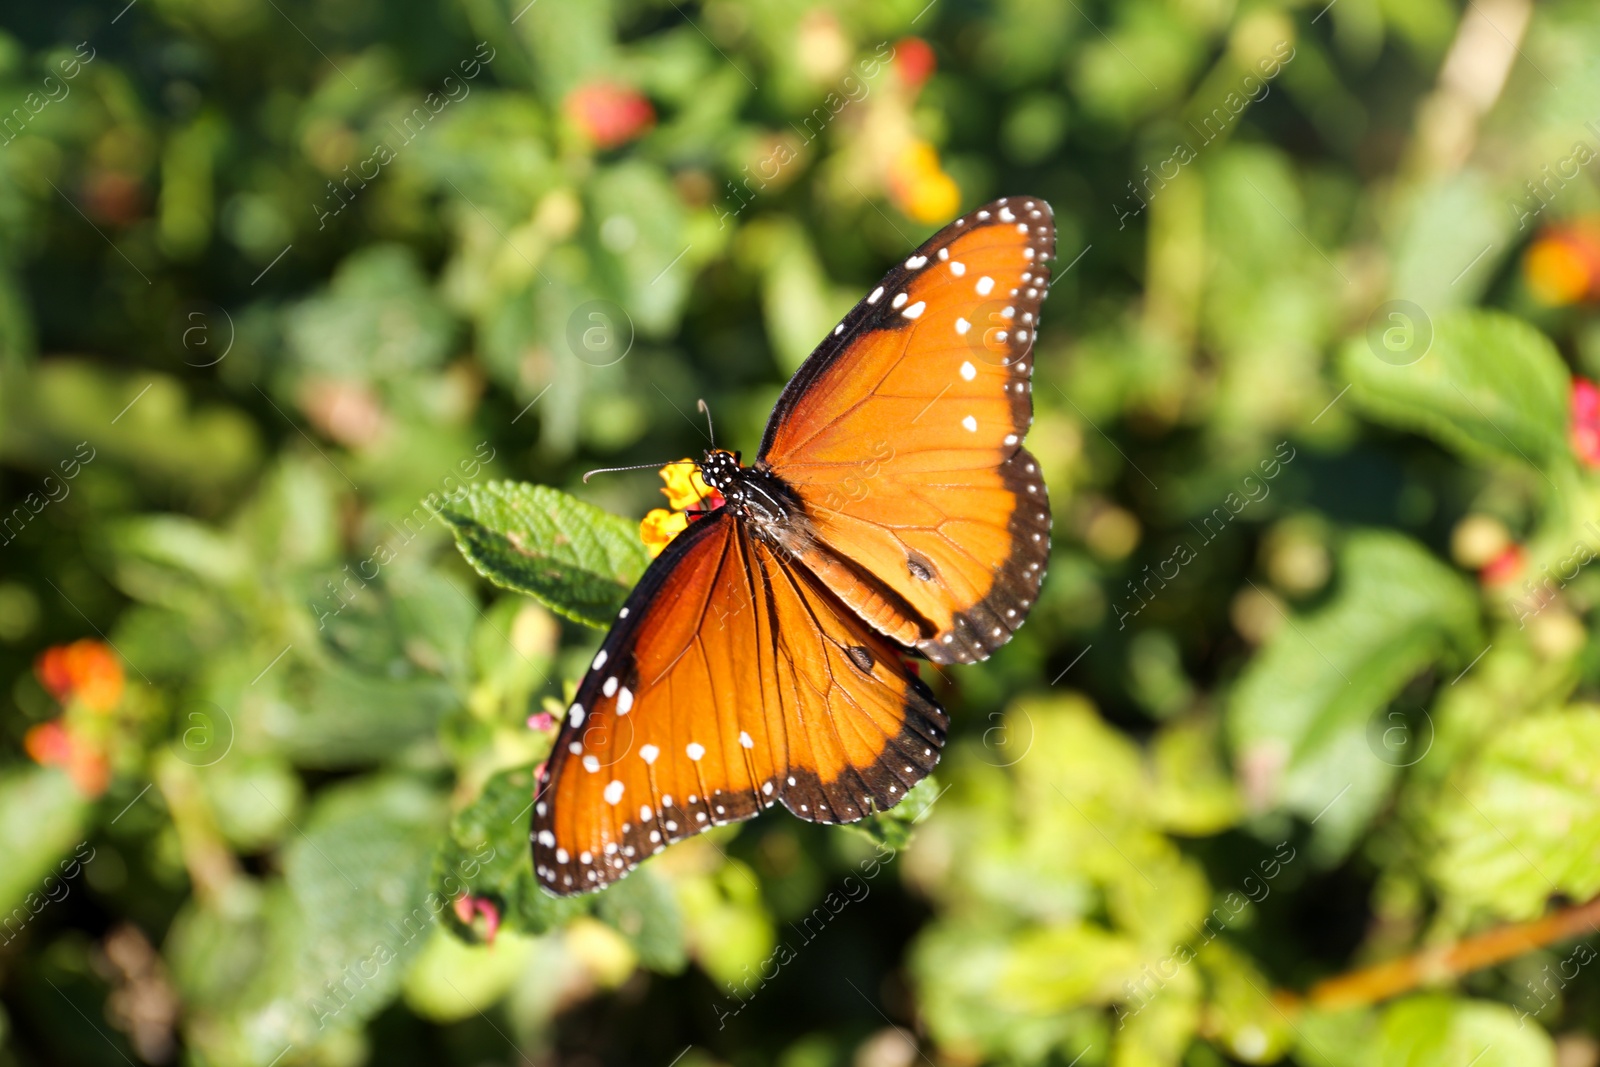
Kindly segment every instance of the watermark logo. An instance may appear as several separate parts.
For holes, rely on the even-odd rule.
[[[1402,299],[1389,301],[1379,306],[1368,319],[1366,333],[1368,347],[1379,360],[1394,366],[1407,366],[1419,362],[1430,350],[1434,335],[1431,319],[1421,307],[1412,301]]]
[[[236,340],[236,329],[230,314],[224,308],[208,302],[199,301],[186,304],[173,320],[172,331],[175,335],[183,362],[190,367],[205,368],[217,365],[228,355]]]
[[[1401,708],[1381,708],[1368,721],[1366,731],[1367,744],[1374,756],[1384,763],[1397,768],[1410,767],[1421,761],[1429,752],[1434,742],[1435,732],[1431,718],[1425,709],[1416,709],[1413,713]]]
[[[616,364],[629,354],[635,339],[635,328],[630,316],[617,304],[609,300],[597,299],[579,305],[569,317],[566,329],[566,339],[569,348],[578,359],[592,366],[604,367]]]
[[[230,716],[217,704],[204,700],[195,700],[186,704],[177,723],[182,729],[175,752],[179,759],[190,766],[201,768],[215,765],[228,755],[235,740],[235,730]]]

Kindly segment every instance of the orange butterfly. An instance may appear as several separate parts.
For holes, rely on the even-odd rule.
[[[738,453],[707,451],[700,472],[726,502],[679,534],[651,565],[621,611],[581,685],[539,780],[532,834],[536,878],[551,894],[564,895],[605,887],[666,845],[716,825],[746,819],[779,802],[800,818],[821,823],[851,822],[894,805],[935,766],[949,719],[903,657],[913,652],[940,664],[984,659],[1022,624],[1037,596],[1049,552],[1050,512],[1037,463],[1019,444],[1031,423],[1031,354],[1056,242],[1051,209],[1042,199],[1011,196],[955,221],[924,244],[854,308],[804,363],[777,401],[754,465],[743,467]]]

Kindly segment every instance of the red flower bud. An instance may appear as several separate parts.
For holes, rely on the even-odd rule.
[[[617,83],[595,82],[576,88],[567,96],[564,107],[569,116],[595,145],[603,149],[613,148],[636,138],[654,125],[656,116],[650,101],[634,89]]]
[[[1570,437],[1573,450],[1581,462],[1590,467],[1600,467],[1600,388],[1593,382],[1583,378],[1573,378],[1570,407],[1571,415]]]
[[[936,69],[936,59],[932,47],[923,39],[914,36],[903,39],[895,45],[894,64],[900,80],[912,93],[916,93]]]

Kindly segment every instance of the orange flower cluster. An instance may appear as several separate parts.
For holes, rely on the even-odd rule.
[[[61,717],[32,727],[24,734],[24,748],[29,757],[42,766],[59,767],[66,771],[80,793],[92,799],[104,793],[110,782],[110,763],[104,751],[80,733],[70,730]]]
[[[76,699],[89,709],[104,714],[114,710],[120,703],[125,683],[123,671],[111,649],[103,642],[91,639],[82,639],[71,644],[49,648],[39,655],[35,664],[36,674],[44,688],[59,702],[67,704]]]
[[[567,96],[564,105],[566,113],[593,143],[601,149],[611,149],[634,139],[653,128],[656,116],[650,101],[636,90],[624,85],[604,81],[588,83],[574,90]]]
[[[104,720],[121,704],[125,680],[120,662],[105,642],[87,639],[45,649],[33,664],[39,683],[68,710],[52,720],[31,727],[22,738],[22,748],[39,766],[60,766],[85,797],[99,797],[110,783],[109,729]]]
[[[120,706],[126,682],[123,671],[111,649],[101,641],[87,639],[47,649],[35,661],[35,672],[42,686],[68,710],[58,718],[31,727],[24,736],[24,750],[38,765],[64,768],[80,792],[89,797],[101,796],[109,785],[111,772],[107,731],[100,721]]]
[[[676,536],[688,527],[690,521],[700,517],[724,503],[723,496],[705,482],[698,466],[690,459],[661,467],[660,475],[665,483],[662,493],[667,497],[670,509],[651,509],[641,522],[640,535],[652,559],[657,557]]]
[[[1581,220],[1552,227],[1538,237],[1525,253],[1523,268],[1525,282],[1535,299],[1548,306],[1565,306],[1579,302],[1600,299],[1600,220]]]

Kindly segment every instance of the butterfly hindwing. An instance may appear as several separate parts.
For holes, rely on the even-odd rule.
[[[881,632],[941,663],[981,659],[1008,640],[1035,602],[1049,554],[1050,510],[1037,463],[1019,444],[1032,421],[1032,348],[1048,284],[1055,234],[1050,207],[1038,198],[1014,197],[993,202],[940,231],[886,277],[808,358],[782,395],[767,428],[758,461],[791,488],[803,504],[818,543],[801,557],[841,599]]]
[[[534,864],[539,883],[552,893],[567,894],[602,888],[668,844],[720,824],[745,819],[780,801],[803,818],[826,822],[850,821],[892,805],[933,767],[948,720],[891,644],[850,612],[812,575],[756,538],[725,508],[693,523],[669,545],[635,590],[581,685],[538,784],[533,825]]]

